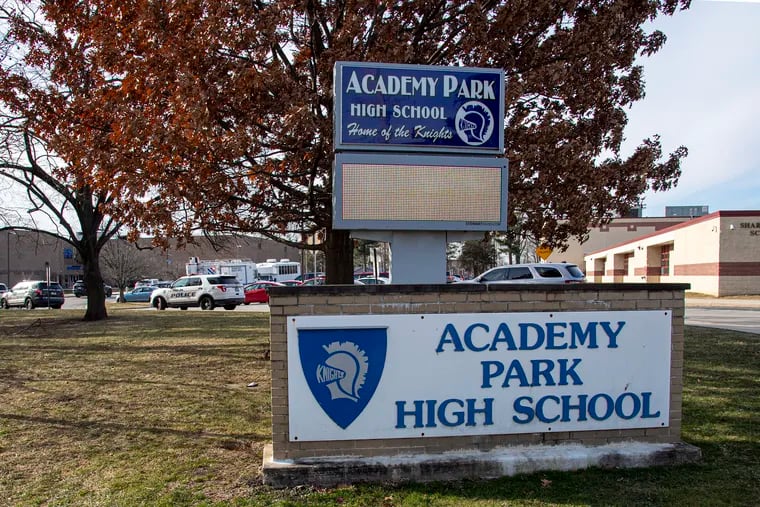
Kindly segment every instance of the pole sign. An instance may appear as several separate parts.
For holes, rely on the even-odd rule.
[[[351,440],[538,433],[666,427],[669,423],[670,391],[671,311],[640,311],[464,314],[296,316],[287,318],[289,441]]]
[[[412,152],[426,151],[495,155],[504,154],[504,71],[499,69],[430,66],[357,62],[336,62],[334,79],[335,149],[339,151],[348,150],[392,150]]]

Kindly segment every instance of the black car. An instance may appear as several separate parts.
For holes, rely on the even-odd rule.
[[[0,300],[0,306],[7,309],[14,306],[23,307],[29,310],[38,307],[48,307],[58,309],[64,304],[64,296],[63,289],[59,283],[48,283],[44,281],[22,281],[13,286],[9,291],[5,292]]]
[[[78,298],[87,295],[87,291],[85,283],[83,280],[77,280],[73,286],[73,291],[74,295]],[[104,283],[103,285],[106,297],[111,297],[113,292],[112,287]]]

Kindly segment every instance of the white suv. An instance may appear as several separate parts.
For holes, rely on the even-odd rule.
[[[178,278],[169,288],[160,288],[153,291],[150,300],[150,305],[160,310],[170,307],[178,308],[185,310],[189,307],[199,307],[203,310],[212,310],[217,306],[221,306],[226,310],[234,310],[237,305],[244,303],[244,289],[235,276],[231,275],[191,275]]]
[[[502,266],[490,269],[474,279],[459,283],[510,284],[514,283],[547,284],[581,283],[586,281],[585,276],[577,265],[568,263],[532,263],[528,264],[518,264]]]

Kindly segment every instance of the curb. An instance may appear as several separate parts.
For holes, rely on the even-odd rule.
[[[596,467],[608,469],[623,468],[637,468],[692,463],[701,460],[701,449],[683,442],[670,443],[622,442],[598,446],[586,446],[575,444],[525,446],[495,449],[487,452],[446,453],[438,455],[355,457],[316,458],[294,462],[273,460],[271,443],[264,448],[263,471],[263,483],[276,488],[283,488],[306,484],[325,487],[364,482],[418,482],[447,481],[467,479],[489,479],[551,470],[570,471]]]
[[[698,298],[691,298],[687,297],[685,300],[685,305],[688,309],[689,307],[700,308],[710,308],[733,309],[745,309],[749,310],[756,309],[760,309],[760,297],[756,298],[748,299]]]

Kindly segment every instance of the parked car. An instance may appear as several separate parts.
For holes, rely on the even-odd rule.
[[[175,307],[185,311],[188,307],[199,307],[203,310],[212,310],[217,306],[221,306],[226,310],[233,310],[245,301],[243,287],[234,275],[190,275],[179,278],[168,288],[157,288],[150,296],[150,305],[160,310],[164,310],[169,307]]]
[[[73,289],[73,293],[77,298],[82,297],[87,295],[87,291],[86,286],[84,280],[78,280],[74,282]],[[107,297],[111,297],[113,292],[112,286],[104,283],[103,285],[106,298]]]
[[[125,292],[123,296],[117,296],[117,302],[121,303],[126,302],[150,302],[151,294],[159,287],[149,286],[142,286],[132,289],[131,291]]]
[[[0,298],[6,292],[7,292],[8,289],[5,283],[0,283]]]
[[[286,286],[283,283],[267,281],[258,281],[244,287],[245,297],[245,304],[247,305],[251,303],[269,303],[269,288],[276,286]]]
[[[390,280],[388,278],[380,277],[374,278],[376,277],[363,277],[355,279],[355,283],[361,285],[381,285],[390,284]]]
[[[286,280],[279,282],[283,285],[288,286],[298,286],[303,285],[303,282],[299,280]]]
[[[568,263],[530,263],[509,265],[493,268],[470,280],[458,283],[513,284],[520,284],[524,283],[539,284],[581,283],[586,281],[585,276],[577,265]]]
[[[160,280],[158,279],[150,278],[148,279],[142,279],[135,282],[134,288],[140,287],[143,286],[149,286],[158,287],[160,282]],[[171,285],[171,283],[168,284]]]
[[[317,278],[324,278],[326,273],[322,272],[307,272],[300,275],[299,275],[294,279],[303,282],[310,279]]]
[[[326,280],[325,276],[320,276],[322,277],[319,277],[308,279],[303,282],[301,286],[311,286],[324,285]]]
[[[36,307],[50,307],[59,310],[64,303],[64,294],[63,289],[59,283],[48,283],[44,281],[22,281],[13,286],[9,291],[5,292],[0,300],[0,306],[7,309],[15,306],[19,307],[23,307],[30,310]]]
[[[374,271],[355,271],[353,275],[355,280],[360,278],[369,277],[374,277],[375,275]],[[386,278],[390,279],[390,273],[386,271],[380,271],[377,275],[382,278]]]

